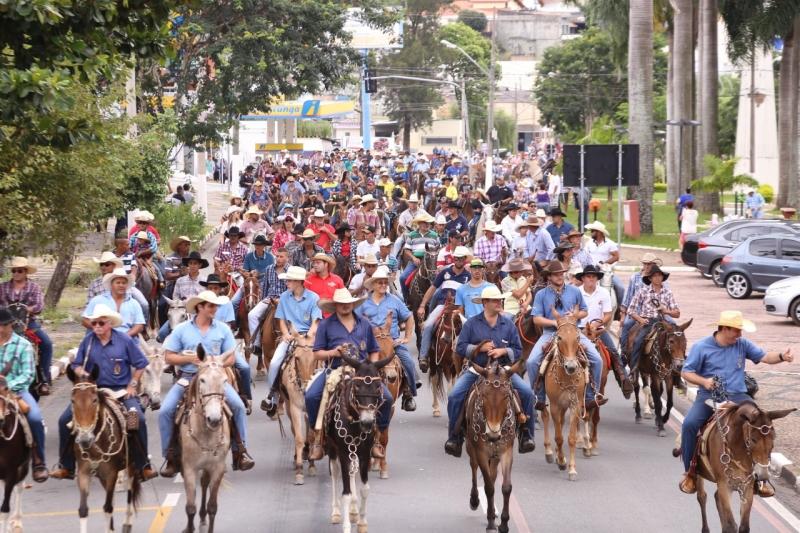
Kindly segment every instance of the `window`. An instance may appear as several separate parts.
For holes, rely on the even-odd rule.
[[[781,239],[781,251],[782,259],[789,260],[800,261],[800,244],[797,240],[789,239]]]
[[[768,234],[772,231],[771,226],[763,225],[753,225],[744,227],[738,228],[726,235],[726,239],[731,242],[741,242],[752,236]]]
[[[428,137],[423,137],[421,142],[425,145],[455,145],[457,139],[454,137],[443,137],[445,136],[437,137],[432,136]]]
[[[777,257],[777,240],[772,238],[768,238],[764,239],[756,239],[750,242],[749,247],[749,251],[751,255],[759,257]]]

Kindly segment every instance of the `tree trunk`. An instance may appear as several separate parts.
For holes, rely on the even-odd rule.
[[[698,86],[698,114],[701,124],[698,130],[697,170],[696,177],[701,178],[705,171],[703,160],[706,154],[719,156],[718,135],[718,110],[719,106],[718,89],[718,73],[717,32],[718,11],[717,0],[701,0],[700,11],[700,82]],[[695,195],[697,201],[695,208],[701,211],[722,214],[719,194],[715,192],[701,192]]]
[[[787,205],[800,209],[800,113],[797,108],[800,107],[800,92],[795,93],[795,94],[795,111],[794,115],[799,121],[795,123],[794,138],[794,165],[791,169],[788,191],[788,200]],[[800,91],[800,46],[795,41],[794,54],[794,79],[792,87],[796,90]],[[800,39],[800,16],[797,16],[794,21],[793,34]]]
[[[60,299],[69,277],[75,256],[76,244],[72,244],[67,246],[58,253],[56,265],[46,291],[44,302],[46,308],[51,309],[55,308]]]
[[[635,189],[634,196],[639,202],[641,232],[646,234],[653,233],[653,223],[652,208],[654,172],[653,113],[653,0],[631,0],[629,10],[630,23],[629,27],[628,62],[629,133],[631,142],[639,145],[639,186]]]
[[[405,114],[403,122],[403,140],[402,142],[404,151],[410,151],[410,146],[411,124],[411,117]]]
[[[674,46],[670,53],[674,55],[673,76],[672,82],[674,91],[673,104],[673,114],[668,120],[681,121],[687,121],[692,119],[691,113],[692,105],[692,75],[693,39],[693,15],[692,0],[675,0],[672,4],[676,10],[673,17],[674,23]],[[676,198],[685,190],[693,177],[691,173],[692,161],[692,135],[691,126],[685,126],[674,125],[669,127],[678,130],[677,140],[681,145],[676,156],[676,169],[677,175],[672,178],[673,185],[672,192],[676,193]]]
[[[781,207],[789,205],[790,180],[796,179],[797,173],[795,150],[798,107],[797,102],[797,66],[796,57],[798,53],[795,34],[793,30],[784,37],[783,52],[780,67],[779,94],[778,101],[778,145],[779,181],[775,199],[776,206]]]
[[[669,126],[665,126],[665,180],[667,184],[667,202],[669,205],[673,204],[680,194],[679,184],[676,182],[678,153],[677,146],[678,132],[676,127]],[[674,54],[670,52],[674,51],[674,29],[671,25],[667,30],[669,52],[667,59],[666,102],[666,115],[668,119],[674,115]]]

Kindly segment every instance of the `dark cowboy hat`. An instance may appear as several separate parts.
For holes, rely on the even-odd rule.
[[[232,226],[225,231],[224,235],[225,237],[229,237],[232,235],[238,235],[239,239],[245,237],[245,232],[241,231],[239,227],[237,226]]]
[[[337,229],[336,227],[335,233],[340,236],[344,234],[347,231],[352,231],[352,229],[349,225],[348,223],[342,223]]]
[[[12,323],[15,321],[13,316],[7,307],[0,307],[0,325],[7,325]]]
[[[645,276],[642,276],[642,281],[647,285],[651,285],[651,277],[655,274],[660,273],[663,277],[663,281],[666,281],[669,277],[670,274],[661,270],[658,265],[654,265],[651,269],[649,274]]]
[[[214,273],[208,275],[207,280],[199,282],[201,286],[207,287],[210,285],[218,285],[224,287],[228,286],[227,282],[220,279],[218,275]]]
[[[543,270],[543,272],[549,275],[552,274],[564,272],[567,272],[568,269],[565,267],[563,263],[557,260],[551,260]]]
[[[201,268],[206,268],[209,266],[209,262],[201,256],[200,252],[196,251],[192,251],[188,256],[182,259],[182,264],[188,267],[189,261],[194,260],[201,262]]]
[[[301,223],[298,223],[294,225],[293,230],[293,234],[297,235],[298,234],[302,234],[305,230],[305,225]]]
[[[252,243],[254,245],[267,245],[269,241],[267,240],[266,236],[262,234],[258,234],[255,238]]]
[[[507,205],[505,209],[506,211],[515,210],[519,210],[519,206],[517,204],[512,202]]]
[[[554,216],[558,216],[565,217],[568,215],[559,208],[561,207],[556,207],[551,209],[549,213],[551,217]]]
[[[461,208],[461,205],[456,201],[450,200],[448,203],[448,207],[451,208]]]
[[[604,278],[604,272],[600,270],[594,265],[588,265],[584,267],[583,272],[576,273],[574,277],[582,281],[584,275],[588,274],[592,274],[596,276],[598,280]]]
[[[562,253],[567,250],[574,249],[576,246],[568,241],[561,241],[563,242],[559,242],[558,246],[556,246],[553,250],[554,253]]]

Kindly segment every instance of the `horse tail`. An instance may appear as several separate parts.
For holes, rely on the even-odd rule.
[[[444,385],[445,378],[443,369],[441,366],[437,366],[431,375],[430,382],[432,393],[438,400],[443,402],[446,398],[445,383]]]
[[[136,475],[135,468],[131,465],[128,469],[127,473],[131,481],[130,488],[128,492],[128,501],[133,507],[134,511],[137,511],[141,498],[142,480]]]

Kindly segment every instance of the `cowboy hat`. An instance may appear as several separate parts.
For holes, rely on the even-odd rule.
[[[228,283],[220,278],[217,274],[213,273],[209,274],[205,281],[199,281],[199,284],[204,287],[208,287],[210,285],[218,285],[223,287],[227,287]]]
[[[573,237],[583,237],[583,233],[574,228],[568,232],[565,237],[567,240]]]
[[[388,246],[392,246],[392,241],[389,239],[385,237],[378,241],[379,246],[381,247]]]
[[[540,208],[535,211],[535,216],[542,219],[546,218],[547,214],[544,210]]]
[[[435,223],[441,225],[446,225],[447,223],[447,219],[442,215],[438,215],[435,219]]]
[[[323,218],[325,215],[324,211],[323,211],[320,209],[316,209],[313,214],[313,217],[318,218]]]
[[[640,262],[644,264],[655,264],[660,266],[664,262],[651,252],[647,252],[641,258]]]
[[[237,234],[239,238],[242,238],[246,236],[245,232],[241,231],[239,227],[237,226],[231,226],[225,231],[224,235],[225,237],[229,237],[235,234],[236,236]]]
[[[419,203],[419,198],[417,194],[416,193],[412,193],[409,197],[407,201],[409,202],[407,203]]]
[[[484,232],[489,231],[494,233],[498,233],[502,232],[502,227],[498,224],[493,221],[494,220],[490,220],[485,223],[484,228],[483,227]]]
[[[370,278],[364,281],[364,285],[367,290],[372,290],[372,287],[375,281],[381,279],[389,281],[389,270],[384,266],[380,266]]]
[[[551,260],[543,270],[543,272],[549,274],[562,273],[568,270],[561,261],[555,260]]]
[[[187,313],[196,313],[196,307],[199,303],[204,302],[214,304],[218,306],[224,305],[230,301],[227,296],[217,296],[213,291],[205,290],[194,296],[189,299],[185,305]]]
[[[542,224],[541,220],[536,216],[529,216],[527,219],[519,224],[518,227],[525,225],[525,226],[537,228],[541,226]]]
[[[603,233],[607,237],[611,236],[603,223],[599,221],[595,221],[585,225],[584,228],[585,231],[599,231]]]
[[[317,253],[311,258],[312,263],[315,261],[319,260],[327,262],[332,268],[336,266],[336,260],[331,256],[324,253]]]
[[[363,205],[370,202],[375,202],[376,200],[373,196],[372,194],[365,194],[361,199],[359,204]]]
[[[232,205],[227,208],[226,212],[226,216],[230,216],[232,213],[237,212],[241,212],[242,210],[241,206]]]
[[[117,257],[114,253],[109,251],[106,251],[101,254],[100,258],[93,258],[94,263],[100,264],[109,263],[114,263],[117,268],[123,267],[123,262],[121,258]]]
[[[465,258],[470,256],[471,254],[470,250],[467,247],[463,246],[457,246],[453,252],[453,254],[452,254],[454,258],[463,257]]]
[[[91,315],[85,316],[90,322],[100,318],[108,318],[113,329],[119,326],[123,323],[121,315],[113,310],[105,304],[101,303],[95,306]]]
[[[731,311],[721,311],[719,320],[713,325],[729,327],[752,333],[756,331],[756,326],[752,321],[744,318],[741,311],[729,310]]]
[[[154,219],[154,215],[146,210],[142,210],[137,213],[134,217],[134,221],[152,222]]]
[[[601,279],[604,277],[604,272],[595,266],[590,264],[584,267],[582,271],[577,273],[574,275],[577,279],[582,280],[584,275],[589,274],[595,275],[599,281]]]
[[[298,266],[289,266],[286,272],[278,274],[278,278],[281,280],[287,280],[304,281],[307,275],[307,271],[303,268]]]
[[[358,260],[359,263],[366,265],[378,265],[379,263],[377,257],[373,254],[371,253],[366,255],[363,259]]]
[[[503,300],[507,298],[511,293],[501,293],[500,289],[495,285],[491,285],[486,287],[481,291],[480,295],[471,299],[472,303],[481,304],[483,299],[490,299]]]
[[[20,268],[26,268],[29,275],[34,274],[37,270],[37,268],[29,264],[28,259],[24,257],[13,257],[10,266],[11,269]]]
[[[113,280],[119,278],[123,278],[130,282],[130,277],[124,268],[115,268],[112,272],[104,275],[103,278],[103,284],[106,290],[110,290]]]
[[[318,236],[312,229],[306,228],[303,232],[301,236],[302,239],[312,239],[317,237]]]
[[[519,258],[514,258],[503,266],[501,270],[504,272],[521,272],[532,269],[532,265],[523,259]]]
[[[645,276],[642,276],[642,281],[647,285],[651,285],[651,277],[655,274],[661,274],[664,282],[669,278],[670,274],[661,270],[657,264],[651,270],[649,274]]]
[[[568,215],[560,209],[560,207],[555,207],[550,210],[550,216],[558,216],[565,217]]]
[[[411,221],[411,224],[417,224],[421,222],[428,223],[432,223],[436,221],[430,214],[425,211],[422,211],[415,216]]]
[[[562,241],[553,249],[553,253],[561,253],[567,250],[574,249],[576,246],[570,242],[566,241]]]
[[[148,242],[150,242],[150,238],[147,232],[145,231],[140,231],[136,234],[135,238],[137,239],[144,240]]]
[[[352,296],[348,289],[344,288],[339,288],[334,293],[332,299],[323,299],[318,302],[318,306],[326,313],[334,313],[336,304],[346,304],[353,303],[354,307],[358,307],[365,301],[366,297],[358,298]]]
[[[335,233],[340,236],[344,234],[347,231],[352,231],[352,228],[350,227],[348,223],[342,223],[337,229],[336,227]]]
[[[257,234],[252,243],[254,245],[265,245],[269,244],[269,242],[265,235],[261,234]]]
[[[189,262],[193,260],[201,262],[201,268],[208,268],[209,264],[208,260],[204,259],[201,255],[199,251],[192,251],[188,256],[183,258],[181,262],[184,266],[188,266]]]
[[[174,252],[175,252],[179,244],[183,242],[187,242],[191,244],[193,242],[189,237],[182,235],[180,236],[174,237],[170,242],[170,249]]]
[[[15,318],[8,309],[7,307],[0,307],[0,325],[6,325],[11,324],[15,322]]]
[[[477,258],[473,258],[470,262],[470,267],[473,268],[482,268],[486,267],[482,259],[475,257]]]
[[[520,209],[518,205],[517,204],[512,202],[505,207],[506,211],[517,210],[519,210]]]
[[[245,217],[246,216],[253,214],[259,216],[261,216],[262,212],[256,205],[251,205],[245,213]]]
[[[463,284],[451,279],[452,280],[448,280],[444,281],[441,287],[442,290],[458,290]]]

